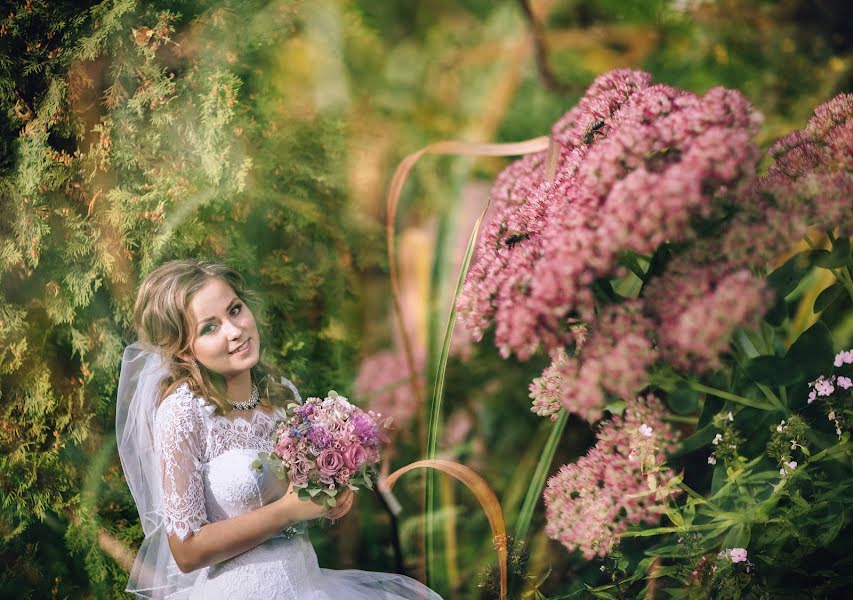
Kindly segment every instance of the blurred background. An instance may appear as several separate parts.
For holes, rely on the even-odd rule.
[[[77,2],[35,0],[3,3],[0,13],[0,501],[0,596],[11,598],[120,598],[142,531],[115,452],[114,402],[121,352],[134,338],[129,319],[137,284],[153,267],[170,258],[192,256],[224,260],[242,272],[264,300],[266,357],[299,385],[304,397],[333,389],[394,417],[397,427],[386,452],[391,470],[424,457],[426,415],[407,382],[400,332],[392,313],[385,229],[387,183],[401,158],[434,141],[513,142],[548,134],[552,124],[574,104],[595,76],[616,67],[642,68],[659,82],[701,93],[716,85],[738,88],[764,115],[761,145],[804,125],[814,106],[853,86],[853,9],[843,1],[623,0],[390,0]],[[404,189],[396,221],[403,315],[427,393],[470,229],[486,202],[492,180],[510,159],[426,157],[417,164]],[[457,326],[450,352],[438,455],[460,461],[481,474],[495,491],[512,530],[550,424],[531,413],[527,386],[548,362],[544,355],[523,363],[501,359],[488,337],[476,344]],[[361,493],[355,510],[335,527],[311,535],[323,567],[424,572],[422,478],[410,474],[394,489],[403,511],[394,516],[379,496]],[[447,598],[495,598],[495,554],[485,515],[466,488],[440,478],[437,523],[442,532],[440,556],[431,569],[431,583]],[[559,596],[575,590],[599,565],[582,561],[543,536],[540,502],[523,550],[510,558],[512,597]],[[581,455],[594,437],[588,423],[570,420],[551,470]]]

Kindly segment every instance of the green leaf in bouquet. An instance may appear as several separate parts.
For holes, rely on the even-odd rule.
[[[338,489],[333,487],[331,488],[326,487],[322,488],[322,490],[327,496],[331,497],[335,497],[338,493]]]
[[[316,497],[320,492],[320,488],[312,487],[314,488],[309,488],[307,489],[307,493],[310,498]]]
[[[831,251],[819,249],[810,251],[810,259],[813,264],[818,267],[828,269],[833,269],[843,267],[847,264],[850,259],[851,249],[850,239],[846,237],[842,237],[834,240]]]
[[[691,387],[687,381],[681,380],[676,385],[674,389],[667,394],[667,404],[676,414],[685,415],[693,413],[698,407],[698,393]]]
[[[256,470],[261,471],[263,470],[263,465],[261,461],[262,460],[256,459],[250,465],[250,467]]]
[[[278,480],[282,481],[287,479],[287,471],[284,465],[281,461],[273,460],[269,462],[271,470]]]
[[[336,506],[337,504],[337,499],[333,496],[328,496],[328,497],[324,499],[324,502],[327,507],[332,508]]]
[[[816,314],[821,312],[827,308],[839,298],[845,292],[842,282],[838,282],[824,289],[817,297],[814,302],[813,311]]]
[[[788,259],[785,263],[770,274],[767,279],[770,286],[774,288],[780,296],[784,298],[796,288],[800,281],[811,268],[810,251],[805,251],[797,254]]]

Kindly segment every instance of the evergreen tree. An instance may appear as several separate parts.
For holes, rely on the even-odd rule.
[[[266,355],[306,390],[349,380],[351,342],[344,322],[350,296],[352,222],[341,184],[341,126],[334,112],[293,115],[283,111],[269,73],[281,59],[273,52],[300,27],[301,13],[289,2],[149,2],[118,0],[88,3],[43,1],[20,2],[0,21],[0,103],[3,151],[0,166],[0,423],[0,535],[0,595],[28,589],[33,597],[79,595],[93,584],[101,596],[118,597],[126,581],[126,571],[113,559],[130,556],[143,535],[114,450],[114,400],[122,349],[135,339],[129,323],[136,286],[144,275],[166,259],[188,256],[225,260],[247,276],[250,286],[263,293]]]

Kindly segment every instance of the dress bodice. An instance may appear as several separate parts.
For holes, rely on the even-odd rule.
[[[228,415],[216,415],[212,404],[192,393],[185,384],[161,402],[156,414],[155,427],[163,475],[163,508],[166,531],[183,539],[196,532],[206,523],[227,519],[256,509],[281,497],[286,491],[285,483],[277,478],[265,464],[259,470],[251,465],[260,452],[271,452],[273,448],[271,437],[276,421],[284,416],[283,409],[258,407],[248,411],[234,411]]]

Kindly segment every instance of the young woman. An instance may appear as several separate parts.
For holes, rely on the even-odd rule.
[[[222,264],[187,259],[168,262],[151,272],[140,286],[133,315],[140,341],[126,348],[119,382],[117,412],[117,433],[123,469],[141,516],[145,536],[126,589],[143,598],[298,600],[441,600],[437,594],[418,582],[402,575],[351,570],[337,571],[319,568],[304,522],[316,518],[338,519],[349,511],[354,497],[349,491],[330,512],[309,501],[303,501],[265,468],[259,471],[251,467],[259,451],[270,452],[273,426],[287,402],[302,400],[290,381],[276,377],[259,361],[261,341],[257,323],[246,301],[254,300],[238,273]]]

